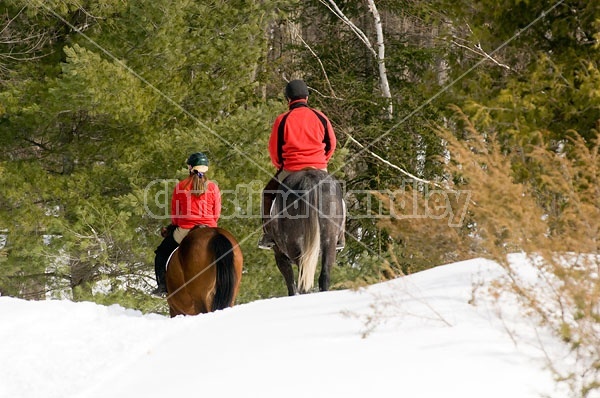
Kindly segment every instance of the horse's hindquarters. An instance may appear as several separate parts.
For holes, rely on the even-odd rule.
[[[213,305],[215,294],[219,297],[219,292],[226,291],[229,298],[219,303],[219,309],[232,305],[237,294],[242,274],[243,260],[241,250],[234,237],[226,230],[219,228],[199,228],[191,231],[181,243],[167,270],[168,303],[171,309],[171,313],[193,315],[200,313],[206,313],[214,310]],[[221,267],[225,267],[225,272],[233,276],[219,281],[217,269],[222,273]]]

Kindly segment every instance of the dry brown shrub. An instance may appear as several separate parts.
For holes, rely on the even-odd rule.
[[[379,226],[387,230],[394,239],[394,243],[390,244],[389,251],[396,273],[392,276],[417,272],[443,264],[473,257],[475,252],[465,235],[469,233],[466,223],[466,210],[469,204],[469,192],[465,191],[457,192],[419,185],[408,185],[387,194],[381,193],[374,193],[390,212],[390,217],[381,220]]]
[[[514,153],[502,151],[494,136],[480,134],[467,118],[458,111],[464,126],[460,140],[448,130],[440,129],[440,133],[448,143],[449,156],[448,171],[453,177],[454,189],[468,190],[472,193],[468,216],[472,219],[470,235],[471,243],[477,245],[476,250],[506,267],[510,281],[501,287],[517,293],[529,312],[569,344],[577,363],[575,370],[552,366],[558,379],[567,382],[576,396],[587,396],[600,388],[600,245],[600,159],[599,154],[600,136],[591,144],[573,131],[571,139],[551,146],[545,143],[540,135],[537,146]],[[508,261],[507,253],[518,251],[526,253],[537,270],[538,277],[545,285],[534,289],[521,278]],[[531,168],[530,178],[523,183],[515,181],[513,170],[516,162]]]

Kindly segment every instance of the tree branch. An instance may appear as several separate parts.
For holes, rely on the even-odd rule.
[[[318,0],[323,4],[351,29],[373,54],[377,58],[377,53],[371,44],[367,36],[348,18],[345,15],[333,0],[329,0],[327,3],[325,0]]]
[[[406,176],[419,182],[434,186],[441,189],[445,189],[441,185],[435,182],[423,179],[416,176],[410,173],[398,166],[386,160],[380,156],[373,152],[369,150],[363,145],[349,134],[344,132],[349,139],[358,146],[364,151],[365,151],[375,158],[379,160],[389,166],[399,171]]]
[[[305,46],[317,60],[320,66],[333,98],[339,99],[335,93],[330,81],[329,80],[327,73],[324,66],[322,62],[318,56],[306,42],[301,36],[302,35],[297,34],[298,37]]]
[[[318,0],[325,6],[353,31],[361,41],[365,44],[367,48],[374,56],[377,61],[379,71],[380,85],[380,89],[382,93],[382,97],[387,100],[386,113],[386,118],[390,120],[393,116],[393,107],[391,99],[391,94],[385,64],[385,51],[383,29],[381,19],[375,4],[374,0],[367,0],[369,10],[373,14],[376,33],[377,35],[377,52],[364,32],[353,23],[343,12],[338,6],[334,0]]]
[[[491,61],[495,64],[508,70],[512,70],[512,68],[505,64],[501,63],[495,59],[483,50],[480,43],[478,43],[472,48],[466,45],[459,43],[455,40],[451,40],[451,43],[459,47],[470,51]],[[454,38],[457,39],[459,38]]]
[[[42,149],[47,151],[51,149],[50,148],[43,144],[32,139],[30,139],[25,137],[21,138],[26,142],[27,142]]]

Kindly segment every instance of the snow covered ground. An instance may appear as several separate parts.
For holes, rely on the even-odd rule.
[[[110,306],[56,300],[33,302],[0,296],[0,398],[131,397],[323,397],[513,397],[518,398],[548,396],[553,398],[568,397],[567,391],[556,385],[546,364],[541,347],[548,353],[565,351],[560,343],[521,315],[522,311],[509,299],[497,306],[485,298],[485,284],[504,271],[496,264],[487,260],[477,259],[447,265],[357,291],[337,291],[257,301],[207,315],[171,318]]]

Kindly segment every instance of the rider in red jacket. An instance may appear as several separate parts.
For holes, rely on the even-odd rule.
[[[155,252],[155,270],[158,287],[152,293],[160,296],[167,293],[165,279],[167,262],[171,254],[178,246],[191,229],[197,226],[216,227],[221,213],[221,197],[219,188],[215,183],[207,179],[205,174],[208,170],[208,159],[204,153],[199,152],[191,154],[187,161],[189,176],[178,183],[173,192],[171,200],[171,226],[165,231],[163,240]]]
[[[289,101],[289,111],[278,116],[273,125],[269,143],[269,151],[272,163],[278,170],[297,171],[307,168],[313,168],[326,170],[328,163],[336,148],[336,138],[330,122],[323,113],[308,107],[306,97]],[[283,122],[283,135],[279,130]]]
[[[335,150],[337,142],[333,128],[327,117],[321,112],[311,108],[307,105],[308,93],[308,88],[303,80],[292,80],[286,85],[285,92],[289,110],[277,117],[273,125],[268,148],[272,163],[278,170],[274,177],[270,180],[263,192],[262,220],[264,234],[258,244],[259,248],[266,249],[271,249],[274,244],[273,239],[264,228],[270,218],[269,213],[276,191],[280,184],[290,173],[308,168],[312,168],[327,171],[327,165]]]
[[[218,186],[212,181],[206,179],[202,195],[194,195],[193,185],[195,177],[191,176],[186,179],[179,182],[173,192],[171,204],[171,214],[172,224],[177,226],[182,229],[190,229],[197,225],[203,225],[211,227],[217,227],[217,222],[220,216],[221,210],[221,198]]]

